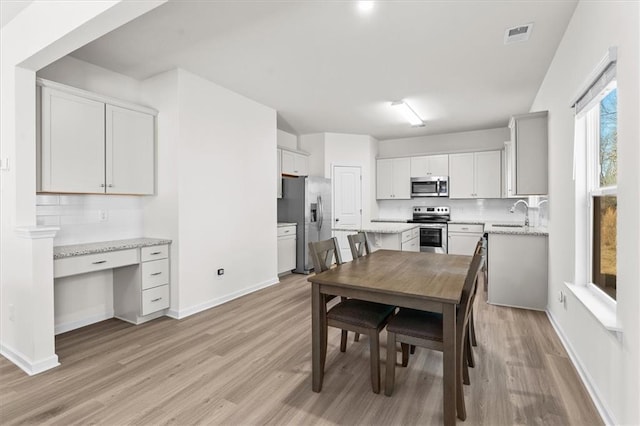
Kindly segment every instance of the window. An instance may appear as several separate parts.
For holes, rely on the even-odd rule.
[[[596,286],[614,300],[616,299],[617,224],[617,86],[615,78],[615,62],[608,66],[580,100],[576,104],[576,124],[585,131],[576,134],[576,144],[583,144],[585,164],[584,172],[584,211],[576,214],[584,214],[586,218],[584,229],[585,236],[582,240],[587,246],[584,255],[587,259],[577,259],[577,263],[585,266],[584,276],[587,282]]]

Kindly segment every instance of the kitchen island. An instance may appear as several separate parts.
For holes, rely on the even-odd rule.
[[[332,228],[333,234],[338,240],[338,241],[344,261],[350,260],[351,256],[348,242],[347,235],[359,232],[365,232],[370,243],[373,252],[380,249],[410,251],[419,251],[419,226],[416,224],[383,222],[368,222],[359,227],[339,226]]]

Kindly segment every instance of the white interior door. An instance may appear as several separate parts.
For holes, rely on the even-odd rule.
[[[333,166],[333,203],[334,209],[333,214],[334,226],[353,228],[355,230],[360,229],[362,225],[362,192],[361,169],[359,166]],[[343,259],[345,261],[351,260],[351,256],[347,236],[352,232],[337,232],[333,234],[337,237]]]

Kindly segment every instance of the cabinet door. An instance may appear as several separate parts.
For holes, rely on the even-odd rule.
[[[448,240],[448,254],[465,255],[473,255],[476,245],[483,234],[466,233],[462,233],[458,234],[454,233],[449,233]]]
[[[526,116],[519,118],[514,121],[515,128],[514,137],[515,144],[516,166],[515,170],[516,176],[516,180],[515,195],[527,195],[548,194],[547,182],[548,158],[547,113],[533,113]]]
[[[383,159],[381,160],[377,160],[376,175],[376,199],[393,199],[393,159]]]
[[[43,191],[75,193],[105,193],[105,157],[104,142],[105,120],[105,104],[44,87],[42,91],[42,142],[41,187]]]
[[[106,175],[107,193],[116,194],[154,194],[154,165],[155,161],[154,152],[154,117],[148,114],[119,107],[106,105]]]
[[[282,151],[279,149],[277,149],[277,163],[276,178],[277,194],[277,198],[282,198],[282,186],[281,163],[281,159]]]
[[[486,152],[479,152],[475,153],[475,197],[480,198],[501,198],[501,151],[488,151]]]
[[[282,150],[281,153],[281,163],[282,173],[285,174],[294,175],[295,165],[295,155],[293,152]]]
[[[449,175],[450,179],[449,184],[449,194],[450,198],[475,198],[474,183],[474,153],[465,153],[461,154],[449,154]]]
[[[422,156],[418,157],[410,157],[410,177],[424,177],[428,175],[429,168],[428,161],[428,156]]]
[[[296,268],[296,239],[295,234],[291,236],[279,237],[277,242],[278,258],[277,256],[278,264],[278,274],[290,271]]]
[[[294,174],[301,176],[308,176],[308,157],[304,155],[298,154],[294,154]]]
[[[449,176],[449,155],[435,155],[428,157],[428,169],[429,175],[438,176]]]
[[[393,159],[393,199],[410,199],[410,158]]]

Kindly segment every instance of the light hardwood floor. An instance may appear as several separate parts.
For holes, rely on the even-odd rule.
[[[368,344],[364,335],[355,344],[351,332],[346,353],[339,353],[340,331],[330,329],[324,386],[321,393],[311,392],[310,286],[305,276],[291,275],[282,279],[280,284],[179,321],[165,317],[136,327],[113,319],[57,336],[56,347],[62,366],[31,378],[0,356],[0,424],[101,424],[105,425],[206,424],[250,425],[255,424],[301,424],[425,425],[442,423],[442,354],[419,348],[410,359],[409,368],[396,368],[396,386],[392,398],[371,393],[369,377]],[[488,305],[478,296],[475,314],[478,345],[475,349],[477,367],[470,369],[471,385],[464,388],[468,415],[464,425],[596,425],[602,422],[544,313]],[[381,362],[383,385],[386,335],[381,333]]]

